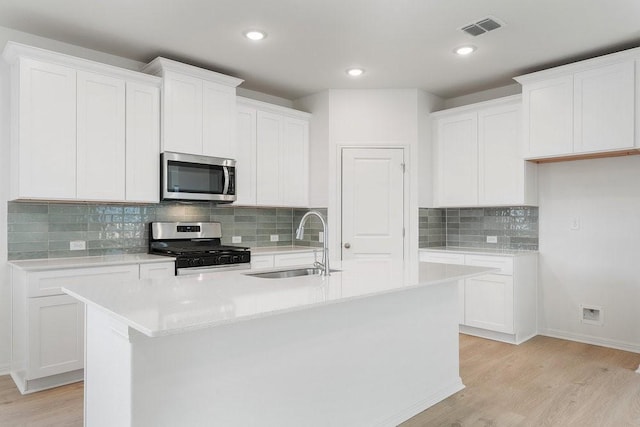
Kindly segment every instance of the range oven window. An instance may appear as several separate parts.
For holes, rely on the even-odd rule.
[[[174,161],[169,160],[167,166],[167,191],[177,193],[216,194],[223,194],[224,190],[225,180],[224,168],[222,166]]]

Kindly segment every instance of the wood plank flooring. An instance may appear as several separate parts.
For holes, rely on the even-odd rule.
[[[402,427],[532,426],[585,427],[605,427],[640,426],[640,374],[634,373],[640,362],[640,354],[621,351],[545,337],[537,337],[519,346],[515,346],[469,336],[460,335],[461,375],[467,388],[404,423]],[[24,396],[19,393],[9,376],[0,376],[0,426],[66,426],[71,427],[82,426],[83,384],[78,383]]]

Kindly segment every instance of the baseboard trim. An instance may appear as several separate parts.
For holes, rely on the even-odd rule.
[[[0,365],[0,376],[7,375],[11,374],[10,373],[10,364],[2,364],[4,365]]]
[[[551,329],[540,329],[538,332],[539,335],[568,340],[588,344],[610,348],[636,353],[640,353],[640,344],[636,344],[620,341],[601,338],[586,335]]]
[[[400,412],[388,418],[375,426],[377,427],[395,427],[443,400],[464,389],[465,387],[460,377],[459,376],[456,380],[425,397],[419,401],[409,406]]]

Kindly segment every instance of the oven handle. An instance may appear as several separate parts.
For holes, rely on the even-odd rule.
[[[228,194],[229,186],[229,179],[230,179],[228,167],[224,166],[223,168],[224,176],[224,183],[223,194],[226,195]]]

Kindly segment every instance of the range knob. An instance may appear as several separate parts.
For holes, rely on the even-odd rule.
[[[203,266],[204,264],[204,259],[200,258],[193,258],[189,260],[189,266]]]

